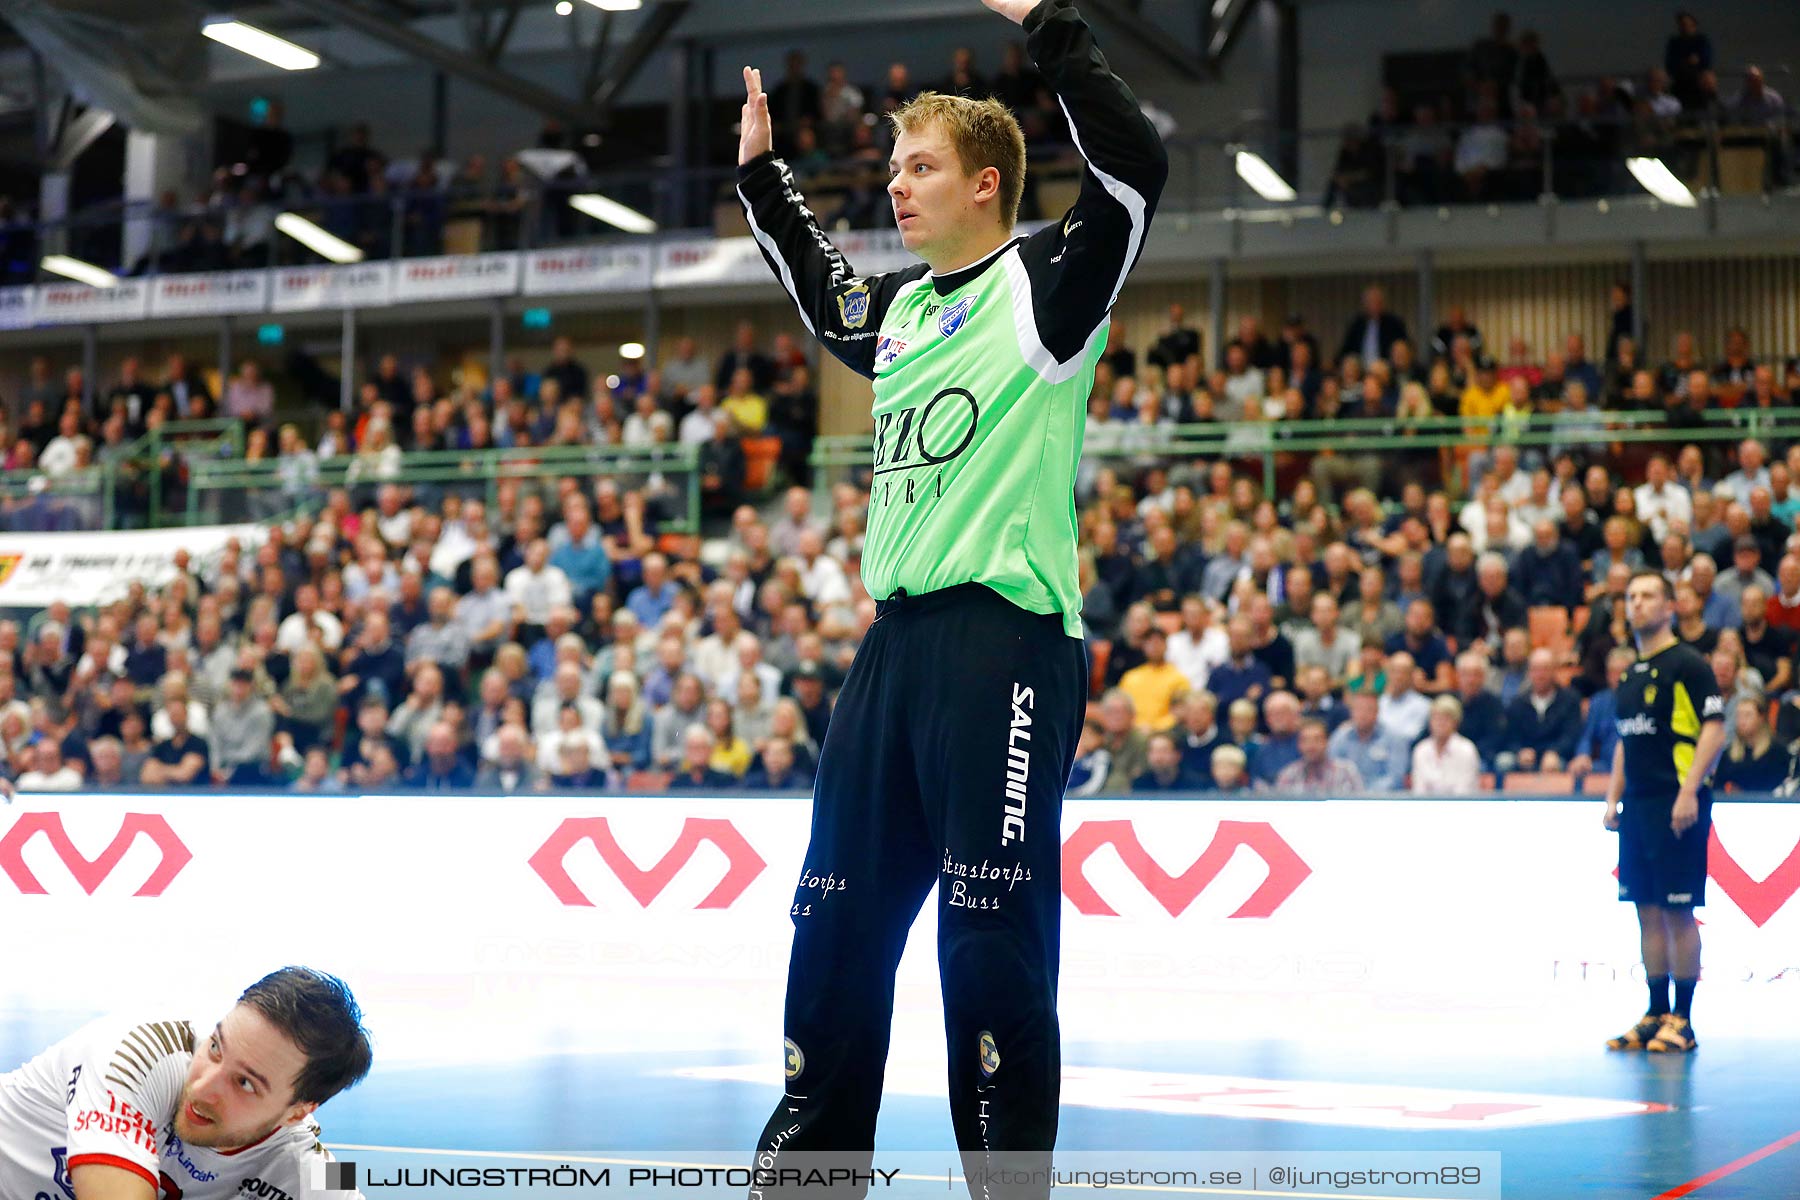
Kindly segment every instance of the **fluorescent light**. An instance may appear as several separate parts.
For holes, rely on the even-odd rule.
[[[40,263],[42,269],[97,288],[113,288],[120,282],[116,276],[100,267],[82,260],[59,254],[43,256]]]
[[[276,216],[274,224],[277,229],[334,263],[350,264],[362,261],[365,255],[361,249],[328,232],[309,220],[295,213],[283,212]]]
[[[642,343],[634,342],[628,342],[620,345],[620,354],[623,359],[638,359],[643,357],[646,349]]]
[[[1698,202],[1690,189],[1677,178],[1658,157],[1632,157],[1627,159],[1628,168],[1640,184],[1660,201],[1674,206],[1695,208]]]
[[[569,0],[561,0],[554,6],[554,10],[557,15],[566,17],[572,14],[574,10],[573,3]]]
[[[654,233],[658,226],[652,219],[624,205],[596,193],[573,194],[569,200],[570,206],[595,219],[632,233]]]
[[[250,25],[234,20],[218,20],[203,24],[201,32],[204,36],[285,70],[304,70],[319,67],[321,60],[317,54],[282,38]]]
[[[1249,150],[1237,150],[1235,157],[1236,170],[1241,179],[1265,200],[1287,202],[1296,200],[1296,192],[1264,159]]]
[[[587,0],[588,3],[605,11],[620,12],[639,10],[642,6],[642,0]]]

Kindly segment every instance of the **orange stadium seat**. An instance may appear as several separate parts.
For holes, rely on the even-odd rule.
[[[1583,778],[1582,792],[1587,795],[1604,795],[1610,782],[1610,769],[1598,768]]]
[[[1563,795],[1572,794],[1574,790],[1574,777],[1566,772],[1512,772],[1506,776],[1503,791],[1507,793],[1527,793],[1553,795]]]
[[[1090,645],[1091,665],[1090,694],[1099,695],[1103,689],[1106,672],[1110,657],[1111,645],[1110,640],[1096,639]]]
[[[780,459],[781,443],[778,437],[745,437],[742,442],[745,458],[745,485],[747,492],[762,493],[769,485],[775,464]]]
[[[1529,630],[1533,649],[1546,648],[1560,653],[1570,647],[1570,624],[1567,610],[1559,606],[1538,606],[1529,609]]]
[[[672,777],[669,772],[649,770],[632,771],[627,779],[627,790],[634,792],[654,792],[666,790]]]

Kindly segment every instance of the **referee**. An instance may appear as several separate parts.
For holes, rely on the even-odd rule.
[[[1028,51],[1068,120],[1085,167],[1076,204],[1055,223],[1025,238],[1012,234],[1024,184],[1025,148],[1018,122],[1000,102],[924,93],[891,115],[895,139],[887,190],[903,246],[924,261],[888,274],[860,278],[824,234],[770,144],[768,105],[758,72],[747,68],[737,186],[755,239],[812,333],[847,366],[873,380],[873,472],[862,576],[879,614],[856,655],[822,746],[807,855],[791,911],[795,929],[785,1011],[786,1092],[762,1134],[759,1163],[793,1150],[872,1153],[892,1016],[894,976],[912,921],[935,883],[953,1127],[964,1154],[1051,1151],[1059,1119],[1060,1049],[1056,1007],[1060,908],[1060,806],[1082,724],[1087,671],[1080,621],[1074,481],[1095,365],[1106,344],[1110,310],[1139,254],[1168,169],[1165,148],[1067,0],[982,0],[1025,28]]]
[[[1620,900],[1635,903],[1640,921],[1642,954],[1649,985],[1649,1010],[1629,1031],[1608,1041],[1609,1049],[1686,1053],[1698,1047],[1691,1021],[1692,998],[1700,971],[1701,943],[1693,909],[1704,903],[1712,797],[1707,782],[1725,742],[1724,704],[1708,662],[1697,652],[1677,639],[1671,626],[1673,589],[1661,573],[1641,570],[1630,579],[1626,594],[1627,613],[1639,655],[1616,688],[1618,741],[1605,803],[1605,827],[1620,832],[1618,891]]]

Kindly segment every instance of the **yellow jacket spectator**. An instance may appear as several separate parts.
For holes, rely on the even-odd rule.
[[[1125,672],[1116,686],[1134,702],[1136,728],[1148,732],[1159,732],[1172,728],[1176,721],[1174,706],[1190,688],[1185,674],[1165,659],[1166,636],[1159,627],[1153,627],[1145,637],[1142,647],[1146,657],[1146,662]]]

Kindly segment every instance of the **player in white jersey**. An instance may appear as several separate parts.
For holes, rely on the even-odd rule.
[[[0,1079],[0,1198],[15,1200],[224,1200],[228,1198],[361,1200],[348,1173],[323,1147],[313,1113],[321,1103],[365,1077],[371,1061],[370,1044],[354,999],[341,980],[304,968],[289,966],[251,985],[221,1019],[188,1020],[148,1014],[97,1019]]]

